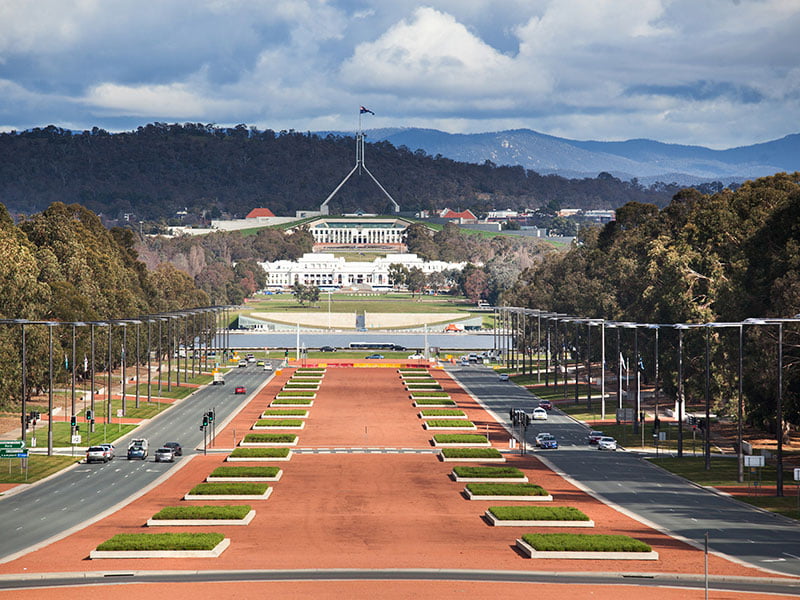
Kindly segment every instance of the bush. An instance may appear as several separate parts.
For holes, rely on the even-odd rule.
[[[263,427],[298,427],[302,425],[304,421],[299,419],[260,419],[256,421],[256,426]]]
[[[155,520],[224,520],[244,519],[251,509],[251,505],[231,506],[206,506],[170,506],[162,509],[152,517]]]
[[[584,534],[575,534],[555,533],[553,534],[526,534],[522,536],[523,541],[538,551],[570,551],[593,552],[651,552],[651,547],[642,541],[622,535]]]
[[[258,482],[205,482],[197,485],[189,491],[189,495],[263,495],[270,486],[266,483]]]
[[[547,496],[548,492],[538,485],[527,483],[469,483],[466,487],[473,495],[482,496],[500,495],[503,496]]]
[[[271,416],[301,416],[306,415],[308,411],[304,409],[267,409],[262,412],[262,417]]]
[[[156,551],[173,550],[177,551],[184,550],[213,550],[225,537],[220,533],[159,533],[155,534],[145,533],[136,533],[134,534],[118,534],[97,546],[96,550],[103,551]]]
[[[575,507],[551,507],[503,506],[495,506],[488,508],[489,512],[499,520],[545,521],[590,521],[589,517]]]
[[[234,458],[284,458],[289,455],[290,449],[286,448],[236,448],[231,452],[230,456]]]
[[[470,428],[474,427],[474,423],[468,420],[459,420],[451,419],[449,420],[428,420],[426,423],[429,428],[434,427],[455,427]]]
[[[520,478],[524,477],[524,473],[520,470],[514,467],[476,466],[458,466],[453,468],[453,472],[459,477],[482,478]]]
[[[495,448],[443,448],[440,453],[447,458],[483,458],[487,459],[492,458],[502,458],[502,454]]]
[[[437,405],[456,406],[456,402],[450,399],[443,398],[441,399],[416,399],[415,401],[418,406],[433,405]]]
[[[421,411],[422,418],[432,417],[459,416],[466,416],[463,410],[439,409],[429,409]]]
[[[436,391],[432,390],[430,391],[422,391],[424,392],[416,391],[411,391],[411,395],[412,399],[418,397],[441,398],[450,399],[449,393],[444,391]]]
[[[438,443],[487,443],[488,439],[485,435],[473,434],[436,434],[433,439]]]
[[[209,476],[214,477],[275,477],[280,470],[278,467],[264,466],[220,466],[213,471]]]
[[[278,406],[286,404],[299,405],[310,405],[313,399],[291,398],[285,399],[277,398],[272,402],[270,404],[271,406],[274,405]],[[290,394],[293,396],[296,394]]]
[[[251,443],[292,443],[297,439],[297,435],[291,434],[263,433],[247,433],[244,438],[244,442]]]

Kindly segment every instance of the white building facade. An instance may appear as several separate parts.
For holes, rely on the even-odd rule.
[[[390,254],[384,257],[380,257],[371,262],[347,261],[342,257],[326,253],[306,253],[296,261],[281,260],[272,262],[259,263],[268,275],[267,285],[268,289],[289,289],[297,282],[306,285],[314,285],[321,288],[354,288],[386,291],[392,288],[389,276],[390,265],[399,264],[409,269],[417,267],[427,274],[454,269],[459,270],[463,269],[467,263],[453,263],[441,261],[426,261],[414,254]]]
[[[409,224],[406,220],[396,218],[334,217],[323,217],[304,224],[313,236],[315,249],[338,248],[379,248],[404,249],[404,242],[405,232]]]

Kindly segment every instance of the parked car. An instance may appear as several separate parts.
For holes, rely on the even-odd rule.
[[[382,359],[385,357],[381,354],[372,354],[365,357],[367,359]]]
[[[321,352],[335,352],[336,350],[336,348],[332,346],[323,346],[319,348],[320,353]]]
[[[113,460],[115,456],[115,446],[109,443],[104,443],[99,445],[106,449],[106,453],[108,457],[109,460]]]
[[[174,462],[174,453],[172,449],[166,446],[156,449],[154,456],[155,462]]]
[[[544,409],[548,411],[552,410],[552,405],[551,401],[547,400],[540,400],[539,405],[539,407]]]
[[[246,394],[246,387],[244,386],[236,386],[235,389],[235,394]]]
[[[415,353],[410,355],[406,358],[411,359],[424,359],[424,355],[420,353]]]
[[[504,382],[511,380],[508,373],[500,373],[498,377],[499,381]]]
[[[587,437],[589,444],[593,445],[597,444],[600,439],[604,436],[603,432],[591,430]]]
[[[610,450],[614,451],[617,450],[617,443],[615,439],[611,437],[603,436],[597,441],[598,450]]]
[[[544,409],[539,407],[535,407],[532,413],[532,420],[547,420],[547,411]]]
[[[248,366],[248,362],[245,360],[239,360],[238,362],[238,366],[239,368],[243,368]]]
[[[109,460],[106,449],[102,446],[92,446],[87,449],[86,456],[86,463],[99,462],[107,463]]]
[[[172,441],[174,442],[168,442],[163,445],[165,447],[171,448],[176,456],[182,456],[182,448],[180,443],[176,442]]]
[[[558,449],[558,443],[556,439],[553,435],[548,434],[542,437],[539,441],[538,446],[543,449]]]
[[[548,436],[552,436],[553,435],[547,432],[540,432],[535,438],[535,444],[538,448],[539,447],[541,439]]]

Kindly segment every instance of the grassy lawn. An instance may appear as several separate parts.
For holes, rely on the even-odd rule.
[[[135,429],[135,425],[126,425],[115,423],[107,424],[97,421],[94,433],[89,433],[89,424],[80,419],[79,423],[82,440],[79,446],[86,446],[108,442],[111,443]],[[70,426],[69,422],[58,421],[53,423],[53,447],[67,447],[71,446]],[[47,427],[38,427],[36,431],[37,448],[47,447]]]
[[[30,454],[28,461],[28,478],[25,477],[25,470],[20,467],[21,459],[4,459],[0,461],[0,483],[30,483],[44,478],[67,467],[83,458],[83,454],[77,454],[76,457],[62,456],[50,456],[35,454]]]
[[[153,417],[170,405],[169,403],[152,400],[148,404],[146,395],[140,395],[138,408],[135,407],[136,401],[135,395],[126,396],[126,404],[125,417],[139,419],[145,419]],[[106,403],[105,399],[96,400],[95,401],[95,419],[98,424],[105,419],[106,413]],[[121,398],[114,398],[111,403],[111,410],[112,422],[116,419],[117,411],[122,409],[122,402]],[[85,410],[79,419],[80,421],[85,414]]]
[[[409,293],[391,293],[366,296],[341,293],[331,293],[330,311],[336,313],[352,313],[366,311],[376,313],[444,313],[465,312],[464,317],[469,317],[476,306],[462,297],[443,295],[428,295],[411,297]],[[323,293],[315,306],[300,306],[290,293],[283,293],[279,295],[265,296],[257,296],[247,304],[247,310],[241,312],[249,316],[254,312],[315,312],[324,313],[328,312],[328,295]]]

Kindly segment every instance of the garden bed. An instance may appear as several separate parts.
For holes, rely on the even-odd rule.
[[[297,445],[298,440],[298,436],[293,434],[258,433],[248,433],[239,444],[242,447],[256,447],[260,446],[264,447],[273,446],[292,446]]]
[[[316,396],[316,392],[311,390],[291,390],[287,391],[282,391],[277,393],[274,400],[294,400],[299,399],[312,401]]]
[[[492,447],[486,435],[472,434],[438,434],[433,437],[434,446],[439,447]]]
[[[255,467],[243,466],[222,466],[215,469],[206,479],[209,482],[232,482],[253,481],[257,482],[280,481],[283,472],[279,467],[259,466]]]
[[[464,490],[465,494],[469,500],[486,500],[493,501],[497,500],[514,501],[552,501],[552,496],[545,490],[537,485],[529,483],[468,483]]]
[[[147,526],[196,526],[213,525],[217,526],[240,525],[248,525],[257,513],[248,505],[218,506],[170,506],[162,509],[147,521]]]
[[[428,420],[423,424],[423,428],[430,430],[476,430],[477,426],[472,422],[468,420],[444,419],[442,420],[436,419]]]
[[[298,419],[259,419],[252,427],[253,430],[266,429],[303,429],[305,425],[305,421]]]
[[[297,398],[282,398],[274,400],[270,403],[270,407],[295,407],[299,408],[304,407],[309,407],[313,406],[313,400]]]
[[[135,534],[118,534],[100,545],[94,550],[90,552],[89,559],[128,558],[217,558],[230,544],[230,540],[218,533],[163,533],[157,534],[137,533]]]
[[[459,409],[433,409],[429,410],[424,410],[419,412],[418,415],[420,419],[452,419],[457,420],[466,418],[466,413]]]
[[[184,500],[247,500],[252,499],[265,500],[272,494],[272,488],[267,483],[257,482],[206,482],[198,484],[184,496]]]
[[[486,519],[492,526],[528,526],[551,527],[594,527],[595,523],[581,511],[573,507],[529,506],[492,506],[485,513]]]
[[[282,461],[289,461],[293,454],[290,448],[268,447],[239,447],[234,449],[226,459],[227,462],[243,462],[250,461],[259,462]]]
[[[290,417],[300,419],[308,417],[309,411],[301,409],[266,409],[261,413],[261,418],[278,417]]]
[[[487,467],[477,466],[458,466],[453,468],[451,478],[458,482],[476,482],[489,483],[493,482],[506,483],[514,482],[523,483],[527,483],[528,479],[522,471],[514,467],[497,467],[491,466]]]
[[[441,408],[454,407],[458,404],[454,401],[449,399],[429,398],[431,399],[423,398],[418,398],[413,401],[413,406],[417,407],[436,408]]]
[[[654,551],[645,543],[630,537],[621,535],[577,534],[537,534],[525,534],[516,541],[517,548],[525,555],[532,558],[580,559],[595,560],[658,560],[658,553]]]
[[[455,461],[464,462],[505,462],[505,458],[496,448],[443,448],[438,455],[443,462]]]

